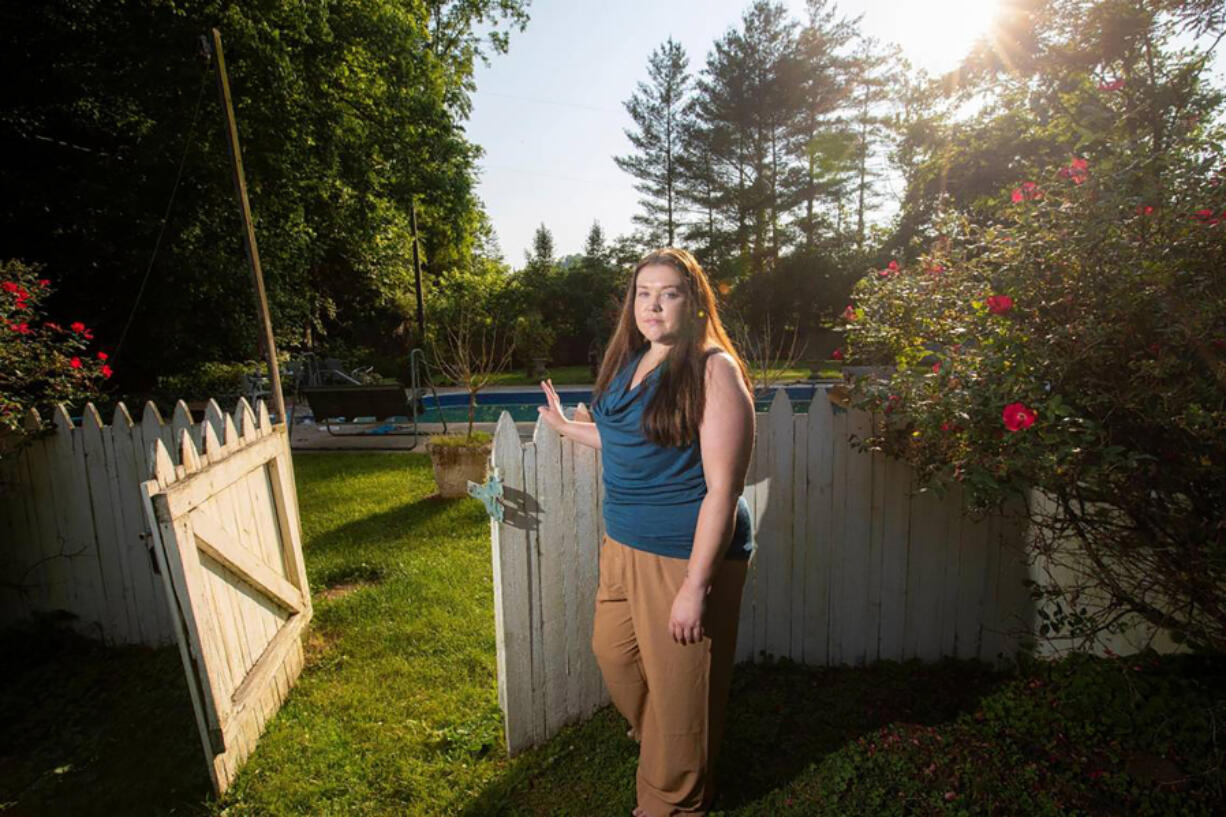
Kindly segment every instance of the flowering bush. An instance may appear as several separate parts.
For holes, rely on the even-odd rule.
[[[853,405],[879,412],[880,424],[866,444],[908,459],[924,482],[940,491],[954,481],[964,484],[973,507],[984,510],[1034,486],[1052,496],[1064,522],[1063,535],[1074,534],[1113,605],[1098,621],[1067,619],[1061,623],[1090,632],[1121,611],[1131,611],[1202,644],[1226,648],[1226,516],[1226,186],[1220,183],[1226,163],[1213,146],[1165,159],[1166,185],[1148,193],[1130,159],[1077,157],[1062,168],[1038,173],[1003,195],[999,223],[981,225],[953,215],[942,223],[943,237],[913,262],[865,276],[853,290],[853,303],[844,314],[850,362],[887,356],[898,368],[888,380],[859,379],[853,389]]]
[[[45,319],[41,304],[50,291],[50,281],[40,276],[38,268],[12,260],[0,264],[0,440],[0,455],[22,438],[24,417],[30,408],[39,408],[45,423],[50,417],[50,407],[59,402],[79,402],[98,395],[100,384],[112,375],[107,353],[93,348],[94,337],[91,329],[79,321],[70,322],[67,327]]]

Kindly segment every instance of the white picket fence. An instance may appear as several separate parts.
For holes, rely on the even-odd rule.
[[[153,403],[147,403],[138,424],[120,402],[108,426],[91,403],[85,406],[79,427],[60,406],[53,417],[54,432],[31,443],[17,455],[0,461],[0,628],[42,612],[65,611],[75,616],[74,625],[80,632],[112,644],[171,645],[176,638],[149,544],[150,534],[139,485],[153,473],[152,448],[157,439],[178,458],[180,431],[186,429],[199,448],[203,446],[206,423],[193,423],[187,405],[179,401],[169,422],[165,423]],[[243,400],[232,415],[237,419],[254,410]],[[37,414],[27,418],[27,426],[37,423]]]
[[[880,659],[963,657],[995,662],[1014,652],[1033,615],[1027,588],[1020,516],[993,515],[977,519],[963,513],[960,489],[939,498],[930,492],[916,493],[909,467],[882,454],[857,452],[848,437],[869,433],[870,415],[833,409],[822,388],[806,414],[796,414],[782,389],[777,391],[769,412],[758,414],[755,446],[744,494],[752,510],[758,548],[744,590],[737,651],[738,661],[782,656],[811,665],[856,665]],[[584,718],[608,700],[590,646],[599,546],[603,533],[599,452],[563,438],[539,420],[531,442],[522,444],[509,414],[498,423],[491,460],[503,482],[504,521],[491,523],[500,699],[511,753],[543,741],[567,723]]]

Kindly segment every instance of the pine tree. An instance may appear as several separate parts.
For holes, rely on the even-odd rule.
[[[792,85],[799,80],[800,67],[795,58],[796,23],[787,18],[785,7],[777,3],[757,0],[743,16],[742,30],[730,29],[713,47],[699,82],[695,114],[702,126],[697,130],[709,158],[695,156],[687,167],[711,167],[712,192],[703,198],[721,203],[736,252],[755,271],[773,263],[790,239],[785,216],[794,205],[792,166],[794,122],[799,113]]]
[[[648,67],[650,84],[639,82],[635,93],[623,104],[637,126],[635,131],[624,131],[637,152],[632,155],[613,157],[618,167],[639,179],[634,188],[645,196],[639,201],[644,212],[634,215],[634,222],[643,226],[657,243],[674,244],[680,223],[677,202],[677,160],[680,149],[680,123],[690,81],[687,71],[688,59],[681,45],[670,38],[650,55]]]
[[[534,234],[532,251],[526,253],[526,266],[531,269],[542,271],[548,271],[552,269],[555,263],[554,248],[554,241],[551,233],[542,222]]]
[[[891,88],[896,82],[895,73],[900,57],[896,46],[889,50],[883,50],[880,43],[869,37],[862,37],[855,53],[855,82],[852,92],[853,116],[852,125],[856,140],[855,174],[856,214],[855,232],[857,248],[863,249],[866,236],[867,212],[875,202],[877,182],[882,174],[880,170],[873,167],[873,161],[884,155],[888,148],[886,143],[891,135],[887,108],[893,102]]]
[[[856,168],[856,135],[846,124],[848,106],[853,85],[853,59],[845,52],[856,36],[858,20],[836,19],[836,8],[831,0],[807,0],[808,21],[799,33],[796,44],[796,59],[801,69],[798,82],[790,89],[798,95],[797,104],[800,114],[795,121],[794,141],[799,170],[799,182],[795,189],[797,203],[804,211],[795,219],[806,249],[812,249],[817,245],[824,227],[830,227],[830,218],[821,211],[834,209],[836,234],[840,226],[837,216]]]
[[[603,263],[607,260],[608,250],[604,232],[598,221],[594,221],[585,242],[584,255],[587,260]]]

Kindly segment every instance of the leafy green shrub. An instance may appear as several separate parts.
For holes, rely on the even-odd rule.
[[[943,238],[912,262],[895,263],[860,280],[845,315],[850,355],[885,353],[898,367],[890,379],[856,381],[855,406],[880,412],[880,426],[866,444],[906,458],[926,483],[939,490],[956,481],[966,486],[974,507],[987,508],[1034,486],[1053,499],[1055,512],[1034,521],[1050,534],[1036,546],[1050,556],[1064,539],[1074,538],[1098,588],[1111,598],[1099,615],[1066,622],[1081,636],[1118,621],[1127,610],[1200,644],[1226,648],[1226,528],[1220,522],[1226,486],[1226,255],[1226,164],[1220,131],[1211,131],[1145,164],[1125,150],[1103,151],[1100,160],[1073,157],[1067,165],[1037,173],[1005,195],[998,223],[977,224],[957,215],[946,218]]]
[[[38,409],[44,424],[51,420],[51,408],[57,403],[76,404],[98,396],[102,383],[112,375],[107,353],[96,349],[92,330],[80,321],[73,321],[66,327],[46,319],[42,303],[51,291],[50,279],[42,278],[40,268],[13,259],[0,264],[0,421],[0,456],[5,447],[13,448],[24,438],[23,421],[30,408]]]
[[[177,400],[202,400],[213,398],[223,404],[246,395],[243,375],[267,374],[267,365],[264,361],[248,360],[244,361],[209,361],[201,363],[182,373],[158,377],[157,392],[164,402],[171,404]]]

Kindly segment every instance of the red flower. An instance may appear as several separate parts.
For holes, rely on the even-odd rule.
[[[932,366],[932,371],[935,373],[939,372],[941,368],[941,362],[937,360]]]
[[[944,272],[945,268],[941,264],[937,263],[933,263],[926,268],[926,272],[936,274]]]
[[[10,324],[11,330],[20,334],[29,334],[31,331],[27,322],[22,322],[18,323],[14,323]]]
[[[1013,306],[1013,299],[1006,295],[990,295],[986,300],[990,312],[994,314],[1002,314],[1009,311]]]
[[[28,309],[28,304],[23,300],[17,300],[14,304],[14,308],[21,310]]]
[[[1155,208],[1151,205],[1138,205],[1136,209],[1137,214],[1146,216],[1150,215],[1154,212]]]
[[[71,368],[78,369],[82,368],[82,363],[79,357],[73,357],[70,361]]]
[[[110,378],[113,373],[113,371],[109,365],[103,364],[100,370],[104,378]]]
[[[896,272],[900,269],[897,260],[891,260],[887,266],[887,269],[892,272]]]
[[[50,282],[49,279],[38,279],[38,285],[42,288],[48,287]]]
[[[70,324],[70,328],[73,332],[80,333],[84,332],[87,329],[84,323],[78,321]]]
[[[88,329],[84,331],[83,336],[88,340],[93,340],[94,337],[92,331]]]
[[[1005,406],[1002,413],[1003,421],[1007,429],[1013,432],[1030,427],[1035,422],[1036,412],[1021,402],[1015,402]]]
[[[1192,218],[1208,226],[1212,226],[1218,224],[1223,218],[1216,215],[1212,209],[1201,209],[1196,211],[1192,214]]]
[[[843,318],[848,321],[854,321],[856,316],[854,308],[851,304],[848,304],[842,314]]]
[[[47,328],[52,329],[58,331],[63,331],[61,327],[57,323],[51,322],[45,322],[44,325]]]
[[[949,431],[951,427],[949,423],[947,422],[943,422],[940,427],[942,431]]]
[[[1060,176],[1071,179],[1076,184],[1082,184],[1088,177],[1088,162],[1083,158],[1074,158],[1069,166],[1062,168],[1059,172]]]
[[[843,360],[844,355],[841,348],[836,348],[831,354],[831,358],[835,360]]]
[[[18,292],[20,288],[18,284],[12,281],[4,281],[0,286],[5,292],[12,293]]]
[[[1028,200],[1036,200],[1042,198],[1043,194],[1036,183],[1032,181],[1028,181],[1012,191],[1012,201],[1016,203]]]
[[[99,351],[97,354],[98,359],[102,361],[106,361],[109,357],[107,353]]]
[[[1125,86],[1125,79],[1121,78],[1118,78],[1109,82],[1099,84],[1098,87],[1099,91],[1111,92],[1119,90]]]

